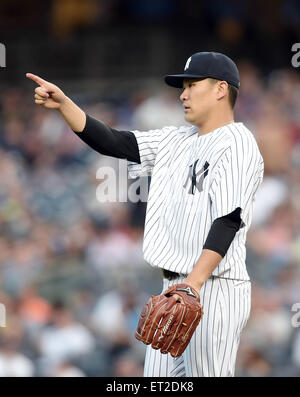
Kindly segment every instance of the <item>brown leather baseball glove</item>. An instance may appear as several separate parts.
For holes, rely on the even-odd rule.
[[[135,336],[139,340],[146,344],[151,344],[154,349],[160,349],[162,354],[169,353],[174,357],[180,356],[186,348],[203,314],[203,311],[198,292],[190,286],[184,283],[175,285],[168,288],[162,295],[154,295],[148,300],[141,313]]]

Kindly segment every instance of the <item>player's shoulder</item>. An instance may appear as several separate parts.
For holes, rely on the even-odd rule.
[[[224,140],[228,146],[231,146],[232,148],[241,149],[241,147],[246,149],[247,147],[258,148],[256,140],[254,134],[241,122],[234,122],[225,126],[224,127],[224,134],[225,138]]]
[[[175,134],[179,134],[194,133],[196,132],[195,127],[191,126],[184,125],[182,126],[169,125],[161,128],[157,128],[148,130],[147,131],[143,130],[131,130],[131,132],[138,135],[138,134],[157,135],[166,135],[164,136]]]
[[[183,126],[164,126],[162,130],[166,133],[173,133],[186,135],[187,134],[192,134],[197,133],[197,127],[193,126],[185,125],[181,125]]]
[[[263,167],[264,161],[254,134],[241,122],[235,122],[226,126],[225,132],[227,139],[226,145],[224,145],[224,153],[228,153],[228,149],[233,157],[238,159],[239,162],[244,161],[247,163],[253,163],[259,165]]]
[[[233,141],[238,140],[246,140],[248,139],[255,140],[254,134],[251,132],[249,128],[245,126],[246,125],[242,122],[234,122],[232,123],[227,125],[226,128],[226,133]]]
[[[180,142],[181,140],[185,140],[186,142],[186,138],[195,134],[197,134],[197,128],[193,126],[181,125],[183,126],[166,126],[161,130],[162,136],[162,143],[167,142]]]

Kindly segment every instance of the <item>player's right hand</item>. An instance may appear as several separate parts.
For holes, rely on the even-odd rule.
[[[35,103],[49,109],[59,109],[64,102],[65,102],[67,98],[63,91],[55,85],[47,81],[36,75],[30,73],[26,73],[26,77],[30,79],[39,85],[35,90],[34,99],[35,97]]]

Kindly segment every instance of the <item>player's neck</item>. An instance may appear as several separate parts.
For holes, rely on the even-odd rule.
[[[219,117],[209,120],[208,120],[200,125],[196,125],[198,126],[198,135],[204,135],[213,131],[216,129],[234,122],[234,117],[233,113],[231,113],[225,116],[219,115]]]

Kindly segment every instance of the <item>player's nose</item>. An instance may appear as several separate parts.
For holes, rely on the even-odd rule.
[[[182,102],[186,100],[188,96],[187,88],[184,88],[184,89],[180,96],[180,99]]]

